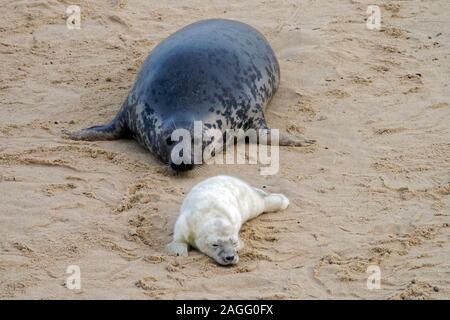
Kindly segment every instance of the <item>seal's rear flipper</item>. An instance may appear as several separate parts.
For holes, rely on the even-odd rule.
[[[113,123],[106,125],[95,126],[84,129],[74,132],[66,132],[67,137],[73,140],[85,140],[89,141],[100,140],[113,140],[121,138],[124,134],[122,130],[118,129],[114,122]]]
[[[104,125],[95,126],[73,132],[63,132],[69,139],[76,140],[85,140],[89,141],[102,140],[115,140],[125,136],[128,131],[126,120],[126,115],[128,108],[128,99],[126,99],[121,108],[121,109],[111,123]]]
[[[166,250],[168,253],[173,255],[187,257],[188,255],[188,246],[186,243],[180,242],[172,242],[166,246]]]
[[[268,195],[264,198],[264,206],[265,204],[264,212],[273,212],[285,209],[289,206],[289,201],[287,197],[286,197],[282,194],[277,194],[273,193]]]
[[[264,198],[265,197],[269,194],[261,189],[254,187],[253,188],[260,196]]]

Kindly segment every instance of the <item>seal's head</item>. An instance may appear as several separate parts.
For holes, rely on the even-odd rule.
[[[169,135],[165,140],[166,153],[167,157],[167,162],[172,169],[177,172],[180,172],[192,170],[194,166],[192,154],[192,150],[189,150],[191,144],[192,147],[192,140],[188,143],[185,141],[173,141]],[[192,155],[189,157],[186,155],[190,153]]]
[[[200,135],[200,139],[196,138],[196,133],[192,124],[192,121],[188,121],[184,120],[182,121],[170,119],[169,124],[161,134],[162,145],[161,152],[162,153],[161,157],[174,171],[179,172],[191,170],[194,168],[194,163],[198,163],[199,158],[201,162],[202,152],[202,141]],[[201,130],[199,134],[201,135]]]
[[[237,264],[239,260],[237,249],[239,241],[238,237],[232,236],[224,236],[208,235],[205,240],[203,245],[201,251],[215,260],[218,264],[223,265],[230,265]]]
[[[206,143],[203,139],[203,123],[200,121],[195,121],[192,119],[184,119],[180,120],[181,116],[179,115],[173,115],[171,119],[167,121],[168,125],[164,129],[159,136],[161,148],[161,157],[164,162],[169,164],[172,169],[178,172],[192,170],[195,164],[201,164],[203,160],[203,150],[205,149]]]

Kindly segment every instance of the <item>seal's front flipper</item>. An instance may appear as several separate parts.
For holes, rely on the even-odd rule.
[[[166,250],[168,253],[173,255],[187,257],[188,255],[188,246],[186,243],[180,242],[172,242],[166,246]]]
[[[305,137],[299,137],[295,136],[285,133],[281,133],[279,137],[279,145],[282,146],[295,146],[299,147],[313,145],[316,141],[316,140],[304,138]]]
[[[258,143],[264,143],[268,145],[290,146],[301,147],[305,146],[309,146],[316,143],[316,140],[304,138],[305,137],[299,137],[286,133],[276,132],[269,128],[263,126],[257,130],[259,130],[258,134]]]
[[[305,137],[299,137],[286,133],[276,133],[278,134],[273,133],[271,129],[266,129],[264,130],[267,135],[267,143],[268,145],[291,146],[300,147],[309,146],[313,144],[315,144],[316,140],[304,138]]]

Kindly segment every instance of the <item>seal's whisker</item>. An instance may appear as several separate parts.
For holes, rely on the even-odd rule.
[[[178,130],[178,129],[174,120],[172,119],[171,118],[172,124],[172,132],[176,130]]]

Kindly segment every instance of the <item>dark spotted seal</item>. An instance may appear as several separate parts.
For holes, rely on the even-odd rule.
[[[280,77],[280,68],[273,51],[264,36],[252,27],[237,21],[218,19],[212,19],[197,22],[187,26],[171,35],[157,46],[146,59],[127,98],[118,114],[109,124],[92,127],[70,134],[71,139],[82,140],[112,140],[127,136],[131,136],[175,170],[180,171],[192,169],[192,164],[183,162],[176,164],[171,160],[171,152],[175,145],[171,137],[173,130],[181,128],[192,131],[194,121],[202,121],[204,127],[222,130],[231,129],[268,129],[264,116],[263,110],[275,93],[279,85]],[[299,146],[313,141],[301,139],[281,134],[279,141],[280,145]]]

